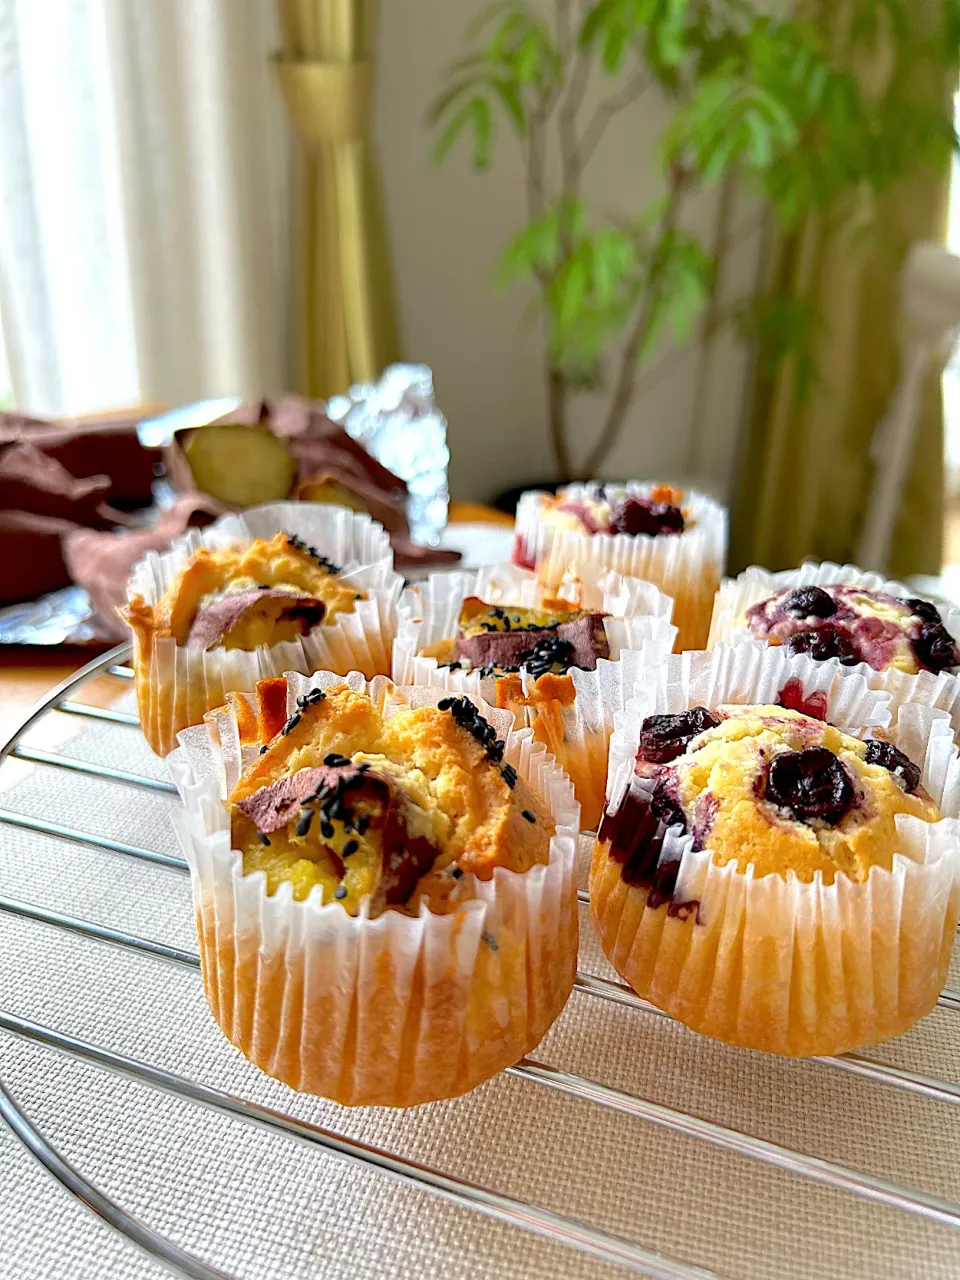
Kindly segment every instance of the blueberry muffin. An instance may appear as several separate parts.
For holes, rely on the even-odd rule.
[[[294,510],[291,503],[220,521],[202,535],[180,540],[168,554],[149,556],[135,567],[121,616],[132,630],[138,708],[144,733],[153,750],[164,756],[174,748],[178,731],[201,722],[205,712],[222,703],[228,691],[252,690],[258,680],[291,669],[307,672],[325,668],[344,675],[355,668],[368,677],[389,672],[389,653],[395,622],[393,611],[402,583],[393,570],[387,535],[367,517],[329,508]],[[273,524],[272,513],[295,520],[294,526]]]
[[[390,705],[401,693],[382,680],[369,687],[301,682],[301,694],[283,678],[259,682],[255,697],[239,695],[206,718],[209,728],[190,731],[172,760],[188,813],[180,829],[193,875],[205,988],[215,1017],[228,1037],[261,1069],[293,1087],[352,1105],[413,1105],[469,1090],[532,1050],[561,1010],[573,985],[577,952],[577,910],[573,866],[577,813],[568,782],[542,751],[508,736],[508,740],[465,698],[442,697],[433,705]],[[209,818],[210,799],[197,798],[197,772],[211,747],[223,753],[228,790]]]
[[[736,1045],[792,1055],[837,1053],[901,1033],[933,1007],[943,983],[957,920],[954,890],[924,898],[914,882],[923,879],[922,850],[931,830],[942,826],[939,808],[921,784],[921,767],[889,740],[856,738],[819,719],[782,706],[720,706],[645,717],[639,727],[634,778],[603,819],[591,869],[591,912],[607,957],[634,989],[696,1030]]]
[[[791,654],[808,653],[815,661],[836,658],[845,666],[866,662],[875,672],[896,669],[912,676],[924,671],[937,673],[960,665],[960,649],[945,627],[940,612],[932,602],[914,597],[896,597],[885,591],[847,584],[827,584],[786,588],[746,608],[744,622],[751,635],[770,644],[783,644]]]
[[[568,566],[594,563],[651,582],[674,600],[673,620],[678,629],[678,649],[705,647],[714,595],[719,583],[726,547],[726,518],[724,509],[702,494],[669,486],[632,483],[623,486],[592,484],[567,486],[554,495],[535,491],[523,495],[518,508],[514,563],[552,578],[561,576]]]

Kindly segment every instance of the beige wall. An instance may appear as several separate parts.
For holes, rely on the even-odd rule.
[[[457,495],[483,498],[504,487],[543,478],[551,471],[545,430],[539,333],[522,322],[530,297],[521,287],[498,293],[490,279],[501,248],[524,221],[522,171],[516,144],[504,125],[500,130],[492,171],[478,176],[471,170],[465,148],[459,148],[439,170],[432,163],[424,117],[445,65],[462,52],[462,35],[481,0],[388,0],[382,5],[377,125],[406,356],[433,366],[439,401],[450,422],[451,484]],[[706,361],[696,346],[674,357],[635,406],[629,426],[606,469],[610,476],[700,477],[722,496],[728,489],[746,378],[745,359],[730,342],[721,342]],[[665,105],[649,93],[611,128],[589,171],[587,194],[599,209],[627,215],[643,207],[659,191],[653,142],[668,117]],[[758,239],[754,234],[739,252],[730,272],[732,291],[749,285],[757,271]],[[576,433],[582,452],[603,405],[587,397],[576,408]],[[712,197],[690,212],[689,225],[709,235],[715,223],[715,201]],[[740,209],[735,224],[753,223],[749,209]]]

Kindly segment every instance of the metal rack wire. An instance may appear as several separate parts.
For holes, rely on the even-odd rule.
[[[634,1272],[669,1280],[703,1280],[714,1273],[660,1254],[623,1237],[337,1132],[78,1038],[0,1008],[0,1030],[126,1078],[344,1160],[375,1169],[393,1179]],[[509,1074],[563,1094],[703,1141],[721,1149],[812,1181],[946,1226],[960,1227],[959,1203],[762,1139],[528,1057],[509,1069]],[[92,781],[175,795],[170,783],[22,744],[23,734],[52,712],[135,729],[139,724],[134,714],[73,700],[88,680],[106,674],[118,681],[131,679],[128,648],[121,646],[88,665],[50,692],[0,746],[0,766],[9,758],[85,776]],[[30,1152],[67,1190],[129,1240],[177,1273],[206,1280],[228,1274],[187,1252],[135,1216],[89,1181],[44,1135],[0,1079],[0,1115]],[[195,953],[47,909],[41,905],[0,895],[1,912],[200,973]],[[950,1105],[960,1104],[960,1084],[856,1054],[815,1059],[821,1064],[872,1083]],[[104,853],[187,873],[184,859],[0,808],[0,823]],[[647,1016],[669,1017],[621,983],[581,972],[574,987],[578,997],[608,1001]],[[960,1012],[960,991],[944,989],[938,1004],[952,1013]]]

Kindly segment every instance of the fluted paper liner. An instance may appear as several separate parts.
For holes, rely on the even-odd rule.
[[[544,715],[535,706],[524,709],[537,739],[544,742],[573,781],[584,829],[595,829],[601,815],[605,790],[608,747],[616,712],[623,709],[638,683],[662,662],[671,649],[677,631],[669,622],[673,602],[652,584],[622,576],[597,566],[587,566],[576,584],[566,583],[563,596],[582,608],[608,612],[604,625],[612,658],[598,660],[595,671],[570,670],[577,696],[570,707],[551,701]],[[456,634],[461,606],[467,596],[476,596],[493,605],[540,607],[549,593],[537,576],[511,565],[493,565],[476,572],[434,574],[405,590],[400,600],[398,629],[393,650],[393,677],[399,684],[435,687],[496,703],[496,680],[473,671],[454,671],[439,666],[436,659],[419,655],[420,648]],[[524,697],[530,693],[534,679],[521,669]]]
[[[614,812],[628,786],[642,791],[651,785],[633,775],[641,721],[649,714],[682,712],[692,706],[771,702],[770,692],[792,675],[800,679],[806,696],[818,688],[828,694],[827,719],[855,736],[886,736],[922,766],[922,783],[945,816],[933,825],[907,814],[895,817],[898,842],[890,871],[874,866],[860,884],[840,874],[827,886],[819,873],[807,884],[792,873],[756,877],[751,867],[741,874],[735,861],[717,867],[709,851],[695,851],[692,837],[672,827],[665,836],[660,862],[680,861],[674,901],[649,910],[646,889],[625,884],[606,844],[596,846],[591,873],[591,914],[607,958],[637,992],[699,1032],[733,1044],[793,1056],[840,1053],[902,1033],[933,1008],[945,980],[960,909],[960,766],[947,713],[913,703],[902,704],[896,730],[889,726],[889,693],[870,689],[860,673],[830,671],[806,657],[790,660],[781,650],[746,644],[668,659],[656,695],[636,698],[621,718],[611,744],[608,812]]]
[[[900,599],[919,595],[904,584],[852,566],[826,562],[809,562],[794,570],[772,573],[757,566],[750,567],[736,578],[724,580],[717,594],[710,629],[709,648],[721,643],[733,644],[758,640],[743,623],[745,610],[782,590],[802,586],[852,585],[870,590],[883,591]],[[948,712],[955,734],[960,730],[960,677],[955,670],[937,673],[922,671],[914,675],[895,669],[879,672],[862,662],[851,669],[863,674],[871,688],[887,691],[891,695],[890,711],[895,722],[902,704],[909,701],[939,708]],[[947,632],[960,641],[960,609],[951,604],[937,602]],[[827,663],[834,667],[841,665],[838,659],[827,659]]]
[[[683,508],[690,513],[692,527],[679,534],[666,534],[662,536],[561,532],[546,524],[540,515],[543,501],[552,496],[536,490],[522,494],[516,516],[516,560],[559,578],[568,569],[581,574],[587,565],[598,565],[626,576],[649,581],[674,600],[673,622],[678,629],[676,649],[702,649],[706,643],[715,593],[719,585],[727,546],[727,509],[697,490],[684,490]],[[628,482],[623,488],[592,483],[567,485],[559,493],[572,502],[612,495],[648,497],[656,486],[651,483]]]
[[[298,1090],[328,1097],[347,1105],[409,1106],[462,1094],[531,1051],[560,1012],[572,988],[576,967],[578,927],[574,862],[579,821],[570,781],[528,730],[511,731],[512,716],[477,703],[506,743],[504,758],[541,793],[557,824],[548,862],[521,874],[499,867],[485,883],[467,873],[457,883],[457,910],[437,916],[423,906],[416,917],[389,908],[376,918],[349,915],[337,902],[323,906],[319,892],[294,902],[288,883],[268,897],[264,872],[243,875],[241,853],[230,848],[230,818],[224,801],[254,748],[241,748],[233,709],[209,717],[207,724],[185,730],[168,762],[185,806],[174,821],[191,872],[205,990],[215,1018],[229,1039],[260,1069]],[[433,704],[443,695],[438,689],[400,689],[380,678],[369,684],[355,672],[346,681],[357,691],[367,690],[388,715],[405,706]],[[343,683],[342,677],[324,671],[310,678],[288,675],[288,706],[309,689]]]
[[[179,730],[200,723],[207,711],[224,703],[227,693],[253,690],[259,680],[293,670],[306,674],[325,668],[343,674],[355,669],[369,678],[389,673],[391,648],[396,626],[396,605],[404,581],[395,571],[388,535],[369,516],[322,504],[286,502],[252,508],[241,515],[225,516],[203,531],[192,530],[162,555],[152,551],[134,570],[126,596],[138,594],[155,606],[188,558],[202,546],[218,550],[238,542],[270,537],[281,529],[301,537],[342,568],[337,578],[367,593],[367,599],[355,602],[353,613],[338,614],[329,624],[321,624],[303,638],[247,651],[219,647],[206,651],[178,645],[172,637],[154,640],[149,654],[143,652],[138,637],[134,635],[134,660],[139,714],[144,734],[153,750],[163,757],[174,749]]]

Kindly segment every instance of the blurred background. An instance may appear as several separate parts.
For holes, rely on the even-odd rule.
[[[785,568],[808,556],[854,561],[877,471],[868,446],[892,399],[908,345],[897,284],[911,244],[942,241],[960,250],[953,121],[959,19],[953,0],[848,0],[841,4],[688,0],[543,0],[537,3],[422,0],[44,0],[0,0],[0,312],[5,407],[52,419],[143,406],[144,413],[214,397],[335,396],[399,359],[429,365],[448,428],[450,494],[488,504],[518,489],[575,477],[652,478],[698,485],[732,505],[731,569],[754,561]],[[944,434],[938,380],[949,349],[947,317],[930,348],[882,565],[897,575],[939,573],[941,552],[960,563],[960,365],[948,364]]]

